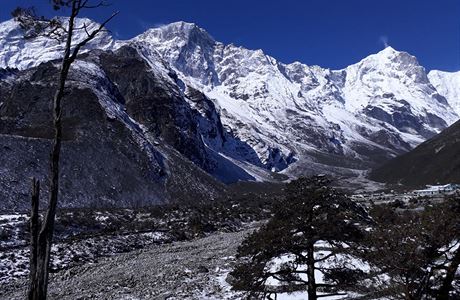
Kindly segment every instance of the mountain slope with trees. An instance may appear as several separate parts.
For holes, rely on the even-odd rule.
[[[460,121],[458,121],[440,134],[418,146],[413,150],[396,158],[377,168],[370,173],[370,178],[377,181],[398,184],[402,184],[407,186],[418,187],[430,184],[460,183]]]

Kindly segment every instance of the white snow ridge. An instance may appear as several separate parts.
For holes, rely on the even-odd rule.
[[[259,50],[250,50],[232,44],[228,45],[218,42],[205,31],[193,23],[178,22],[151,29],[128,41],[115,41],[106,31],[93,41],[87,49],[115,50],[123,45],[133,45],[151,66],[154,73],[157,68],[162,73],[166,64],[178,74],[178,84],[184,93],[191,89],[197,90],[204,94],[215,106],[224,130],[230,139],[219,142],[203,137],[211,150],[246,170],[256,178],[263,179],[263,172],[276,171],[293,177],[310,172],[325,171],[342,174],[358,173],[387,159],[407,151],[436,134],[459,119],[460,109],[460,73],[450,73],[438,71],[427,73],[414,56],[389,47],[342,70],[332,70],[297,62],[285,64]],[[11,20],[0,24],[0,68],[12,68],[25,69],[60,57],[62,46],[54,40],[41,37],[23,40],[21,30],[15,21]],[[79,18],[78,24],[98,25],[92,21]],[[81,38],[77,34],[75,42]]]

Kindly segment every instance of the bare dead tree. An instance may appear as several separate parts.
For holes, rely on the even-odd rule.
[[[65,44],[56,91],[53,101],[53,113],[54,137],[50,159],[50,174],[49,205],[39,231],[40,220],[38,215],[39,199],[39,183],[34,177],[33,182],[31,217],[30,222],[31,233],[30,254],[30,270],[28,296],[29,300],[44,300],[47,296],[47,290],[51,249],[52,245],[59,187],[59,168],[62,138],[62,103],[64,96],[65,86],[71,65],[75,61],[80,50],[103,30],[106,24],[116,16],[118,12],[114,13],[96,28],[90,31],[86,23],[80,28],[75,27],[75,20],[84,9],[106,6],[104,1],[93,3],[88,0],[51,0],[53,8],[57,10],[65,7],[70,8],[70,15],[66,26],[63,26],[59,19],[46,20],[42,17],[38,17],[33,9],[16,9],[12,13],[23,29],[31,29],[33,33],[30,38],[37,34],[41,34],[60,40],[64,36]],[[84,30],[86,38],[74,45],[73,40],[74,33],[78,30]]]
[[[30,229],[30,235],[31,233],[30,242],[30,264],[29,283],[28,298],[33,300],[33,292],[36,288],[36,281],[34,280],[37,272],[37,255],[38,245],[39,221],[39,202],[40,182],[33,177],[32,184],[32,197],[31,206]]]

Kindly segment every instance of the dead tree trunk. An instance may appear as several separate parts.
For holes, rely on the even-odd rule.
[[[65,46],[64,55],[61,65],[57,88],[53,101],[53,113],[54,135],[53,146],[50,157],[50,181],[49,204],[44,220],[39,233],[35,231],[32,237],[34,246],[31,245],[31,256],[29,292],[29,300],[46,300],[47,294],[50,258],[53,238],[56,210],[58,201],[59,183],[59,167],[62,139],[62,101],[64,97],[65,86],[71,65],[75,60],[80,49],[93,39],[117,13],[115,13],[98,27],[98,28],[89,33],[85,24],[77,30],[85,30],[87,37],[82,41],[76,44],[72,51],[72,41],[74,30],[75,19],[83,8],[89,8],[101,6],[103,2],[93,6],[88,5],[88,0],[73,0],[71,3],[71,13],[66,31],[67,36]],[[36,203],[36,208],[32,203],[32,215],[38,214],[38,194],[37,192]]]
[[[35,294],[35,292],[37,289],[36,273],[37,269],[38,240],[39,226],[40,224],[38,210],[39,212],[39,200],[40,186],[40,182],[34,178],[32,180],[32,191],[30,223],[30,232],[31,236],[30,241],[30,272],[29,277],[28,298],[29,300],[38,299]]]
[[[47,212],[41,229],[38,235],[35,274],[30,277],[34,282],[30,284],[33,289],[31,293],[32,297],[28,300],[45,300],[47,296],[50,257],[53,237],[56,211],[58,198],[59,184],[59,165],[62,137],[62,101],[64,94],[65,84],[72,61],[71,59],[70,52],[74,22],[77,12],[77,7],[78,1],[74,1],[72,7],[72,13],[69,19],[68,32],[64,56],[62,62],[58,85],[56,93],[54,97],[53,106],[54,141],[50,157],[50,182],[49,203]]]

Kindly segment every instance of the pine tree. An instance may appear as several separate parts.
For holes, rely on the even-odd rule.
[[[309,178],[301,178],[288,184],[286,199],[276,202],[273,208],[274,215],[265,226],[248,237],[239,248],[238,255],[240,262],[231,273],[233,289],[246,291],[249,297],[270,297],[282,292],[306,291],[310,300],[314,300],[322,296],[342,295],[347,285],[354,282],[354,277],[359,277],[362,273],[348,263],[348,248],[362,237],[362,224],[370,222],[364,209],[356,204],[343,194],[330,187],[330,182],[325,176],[317,176]],[[337,280],[339,270],[343,277],[349,278],[348,282]],[[325,280],[319,281],[318,272]],[[332,276],[333,271],[337,272]]]
[[[369,270],[361,280],[356,282],[354,290],[362,295],[364,299],[402,299],[406,300],[433,299],[453,299],[454,295],[458,297],[460,291],[455,289],[453,285],[460,262],[460,222],[458,216],[460,212],[460,203],[457,199],[433,206],[425,207],[422,211],[396,210],[390,207],[381,206],[373,208],[370,213],[375,223],[371,230],[367,231],[365,237],[361,242],[359,247],[354,248],[355,254],[369,265]]]

